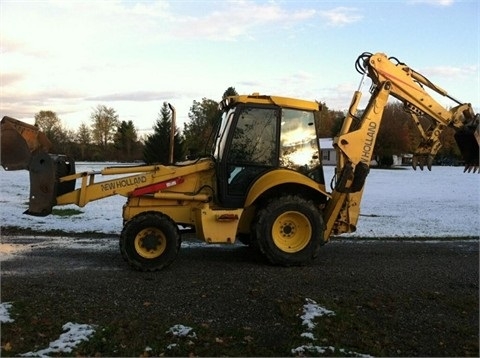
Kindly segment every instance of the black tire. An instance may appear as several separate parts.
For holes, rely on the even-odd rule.
[[[317,257],[323,242],[324,225],[320,209],[316,208],[312,201],[307,200],[302,197],[294,195],[287,195],[271,199],[264,207],[259,210],[255,224],[254,230],[255,234],[254,243],[258,249],[272,264],[285,266],[302,265],[307,264]]]
[[[242,233],[238,233],[236,237],[237,240],[241,243],[246,246],[250,246],[252,243],[251,235],[249,234]]]
[[[136,216],[125,224],[120,237],[120,249],[122,256],[132,268],[142,271],[157,271],[162,269],[171,264],[176,258],[180,248],[181,242],[180,234],[177,225],[167,216],[158,212],[145,212]]]

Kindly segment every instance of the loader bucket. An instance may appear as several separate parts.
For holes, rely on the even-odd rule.
[[[74,162],[64,155],[55,155],[42,152],[37,152],[32,158],[29,165],[30,181],[30,188],[29,207],[25,214],[36,216],[46,216],[51,214],[53,206],[55,206],[57,196],[75,190],[75,180],[63,182],[58,181],[61,177],[75,173],[75,166]]]
[[[479,168],[479,155],[480,129],[477,127],[476,131],[462,130],[455,133],[455,139],[460,150],[463,159],[465,163],[465,171],[471,172],[472,168],[475,173]]]

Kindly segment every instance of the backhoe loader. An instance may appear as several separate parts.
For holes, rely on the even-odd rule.
[[[30,174],[30,194],[27,214],[42,216],[51,214],[54,205],[75,204],[79,206],[114,195],[127,197],[123,209],[123,229],[120,236],[120,252],[131,267],[144,271],[160,270],[173,262],[180,248],[181,236],[179,227],[191,227],[198,238],[206,242],[231,244],[238,240],[253,247],[273,264],[285,266],[307,264],[319,255],[320,248],[334,236],[355,231],[359,216],[361,200],[385,106],[392,97],[402,102],[423,138],[414,154],[413,166],[431,169],[433,158],[441,147],[440,135],[448,126],[455,129],[457,142],[465,163],[465,171],[477,172],[479,165],[479,115],[475,114],[470,104],[458,101],[410,67],[382,53],[364,53],[357,59],[356,68],[363,75],[360,87],[354,94],[342,127],[333,142],[337,153],[337,163],[331,188],[326,188],[314,115],[320,108],[320,104],[314,101],[258,94],[233,96],[223,99],[218,105],[223,115],[215,133],[213,146],[208,156],[179,163],[121,167],[107,167],[100,171],[76,173],[73,158],[48,153],[49,144],[37,128],[6,117],[2,119],[2,148],[1,164],[6,170],[28,169]],[[367,77],[371,79],[370,98],[364,111],[358,110],[363,84]],[[450,109],[444,108],[426,90],[456,101],[456,106]]]

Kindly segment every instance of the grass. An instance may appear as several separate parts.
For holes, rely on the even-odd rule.
[[[138,319],[127,319],[118,317],[105,324],[98,325],[95,334],[88,341],[81,343],[72,353],[54,354],[60,356],[122,356],[126,357],[141,356],[270,356],[284,356],[286,352],[278,348],[283,346],[262,347],[262,342],[255,339],[255,333],[250,327],[228,328],[219,332],[212,328],[209,323],[197,324],[193,322],[184,322],[186,326],[192,327],[194,334],[186,337],[176,337],[168,330],[177,323],[159,322],[152,317],[151,321],[145,321]],[[62,333],[62,326],[66,321],[62,314],[54,315],[47,301],[42,307],[14,302],[11,315],[16,321],[2,325],[2,356],[17,356],[23,353],[44,349]]]
[[[86,323],[96,325],[96,332],[89,340],[82,343],[71,353],[55,354],[55,356],[122,356],[126,357],[171,356],[293,356],[297,355],[318,356],[357,356],[361,354],[376,356],[410,356],[422,351],[425,355],[442,356],[478,356],[478,337],[472,328],[464,325],[459,326],[441,319],[431,319],[428,332],[423,331],[415,332],[415,324],[411,327],[398,316],[399,299],[402,303],[402,311],[412,309],[426,303],[450,307],[465,315],[478,314],[478,305],[472,298],[456,299],[452,301],[447,297],[430,292],[424,292],[425,302],[408,301],[408,297],[383,295],[373,298],[361,306],[355,305],[355,297],[326,302],[325,306],[334,311],[335,315],[314,318],[316,325],[311,331],[302,325],[301,315],[304,301],[301,297],[291,297],[285,300],[275,299],[275,307],[281,323],[266,330],[248,326],[216,328],[211,322],[199,322],[197,318],[186,319],[181,324],[193,328],[188,336],[176,336],[168,330],[178,323],[178,320],[165,321],[155,316],[142,317],[135,314],[120,313],[116,316],[100,317],[96,314],[76,311],[68,305],[57,306],[49,295],[32,300],[13,302],[10,316],[15,322],[2,324],[2,356],[17,356],[24,353],[44,349],[62,333],[62,326],[67,322]],[[64,302],[69,300],[68,293],[50,293],[61,297]],[[448,331],[457,333],[450,337],[443,332],[445,325],[451,326]],[[302,346],[306,352],[296,354],[291,350]],[[307,331],[311,332],[315,340],[300,336]],[[436,337],[434,332],[441,332],[443,337]]]
[[[68,294],[52,293],[43,297],[36,297],[34,302],[20,301],[12,303],[11,315],[15,322],[2,324],[2,356],[17,356],[23,353],[44,349],[61,334],[63,324],[74,319],[81,322],[96,325],[96,332],[88,341],[81,343],[72,353],[54,354],[60,356],[217,356],[294,356],[292,349],[303,346],[307,351],[299,355],[320,356],[357,356],[361,354],[376,356],[397,356],[414,355],[421,348],[426,355],[476,356],[478,352],[478,338],[471,329],[461,324],[452,329],[458,334],[449,341],[431,334],[441,330],[445,322],[432,320],[429,332],[416,332],[404,329],[396,316],[398,297],[388,296],[376,297],[360,307],[354,304],[355,298],[347,298],[340,302],[330,301],[327,306],[335,311],[335,315],[315,318],[316,327],[311,330],[315,340],[300,336],[309,329],[302,325],[300,317],[304,301],[299,297],[275,301],[281,324],[267,332],[254,327],[225,327],[220,330],[209,322],[198,323],[195,319],[187,320],[181,324],[192,328],[189,336],[179,337],[168,331],[179,321],[165,321],[154,316],[141,317],[121,311],[117,316],[103,317],[96,312],[85,312],[77,311],[68,305]],[[473,313],[472,308],[478,305],[470,299],[455,299],[453,303],[446,297],[425,291],[425,300],[437,305],[453,306],[457,310]],[[406,302],[413,309],[419,302]],[[433,347],[424,347],[427,341]],[[428,341],[421,340],[426,336],[430,337]],[[460,346],[459,336],[463,337]],[[407,297],[399,298],[408,301]]]
[[[77,209],[69,208],[61,209],[56,208],[52,209],[52,214],[57,216],[64,217],[68,217],[76,215],[83,214],[83,212]]]
[[[305,330],[299,318],[303,301],[299,298],[287,301],[277,300],[277,307],[283,322],[282,327],[272,327],[272,332],[258,331],[253,327],[226,327],[220,331],[209,322],[198,323],[194,320],[183,322],[185,326],[191,327],[193,334],[183,337],[175,336],[168,330],[178,322],[167,322],[150,317],[147,322],[137,317],[126,317],[120,314],[116,317],[94,317],[89,315],[76,318],[97,325],[96,333],[87,341],[80,344],[74,352],[59,355],[68,356],[123,356],[127,357],[142,356],[291,356],[291,349],[307,343],[300,335]],[[61,334],[63,324],[72,319],[72,311],[65,305],[61,307],[56,306],[51,297],[37,297],[34,302],[13,302],[10,316],[16,321],[2,325],[2,356],[16,356],[20,354],[45,348]],[[268,339],[278,331],[283,331],[287,329],[291,331],[290,339],[277,341]],[[69,298],[59,294],[57,298],[62,301]]]

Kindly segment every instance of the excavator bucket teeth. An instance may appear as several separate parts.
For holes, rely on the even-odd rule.
[[[479,165],[479,146],[480,136],[472,131],[463,130],[459,131],[455,134],[455,139],[460,150],[463,159],[465,163],[465,172],[477,172]],[[478,133],[478,127],[477,130]]]
[[[29,147],[24,139],[15,128],[2,126],[1,133],[1,164],[5,170],[16,170],[27,169],[31,158],[31,153]]]
[[[418,166],[422,172],[426,164],[428,170],[431,171],[433,162],[433,156],[429,155],[421,154],[414,154],[413,158],[412,159],[412,166],[414,170],[416,170]]]
[[[52,207],[56,205],[56,197],[63,194],[74,190],[75,186],[75,180],[60,182],[58,178],[75,173],[74,161],[70,161],[68,157],[61,155],[54,155],[43,152],[39,152],[33,156],[29,166],[30,180],[30,188],[29,207],[25,214],[36,216],[46,216],[52,213]]]

